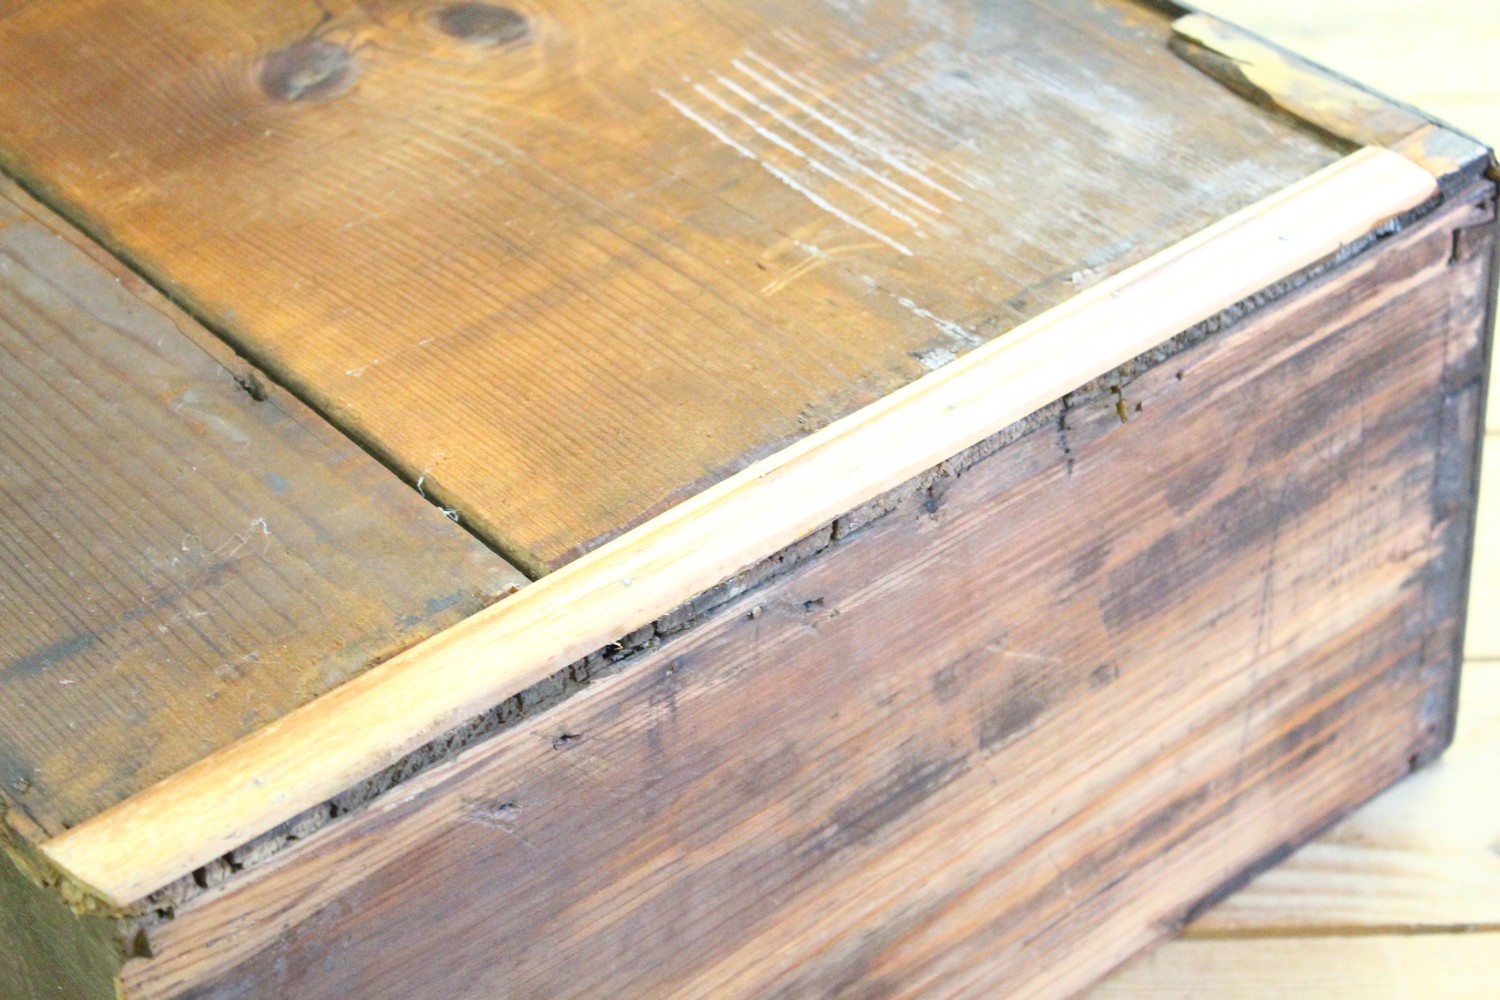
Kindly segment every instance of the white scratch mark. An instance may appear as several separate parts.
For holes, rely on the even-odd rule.
[[[847,152],[828,142],[770,106],[733,80],[716,74],[716,80],[764,113],[847,165],[862,172],[887,188],[934,214],[942,214],[939,207],[871,168]]]
[[[891,292],[883,288],[870,275],[861,275],[862,280],[866,286],[889,295],[894,301],[913,314],[932,323],[943,332],[968,347],[976,347],[983,343],[982,339],[977,337],[966,328],[957,322],[944,318],[921,306],[908,297]]]
[[[346,376],[358,378],[371,368],[387,363],[405,352],[409,348],[403,347],[389,355],[377,358],[359,367],[346,370]],[[422,347],[431,344],[435,338],[429,337],[418,341],[413,347]]]
[[[265,517],[258,517],[253,520],[245,533],[233,535],[209,554],[210,558],[219,557],[222,551],[222,558],[227,561],[236,555],[255,537],[258,529],[263,539],[262,557],[269,551],[271,535]],[[224,552],[225,548],[231,546],[228,551]]]
[[[964,201],[960,195],[907,164],[887,150],[832,119],[737,58],[730,65],[756,81],[834,132],[902,173],[957,202]],[[807,90],[807,86],[751,50],[746,50],[747,57],[760,63],[783,80]]]
[[[866,189],[835,172],[821,161],[805,152],[776,133],[762,125],[700,84],[694,84],[694,90],[702,96],[742,122],[764,138],[806,162],[813,170],[848,188],[882,210],[913,227],[919,227],[921,223]]]
[[[783,171],[761,159],[751,150],[730,136],[716,125],[666,92],[658,89],[655,93],[674,107],[678,112],[744,157],[756,163],[778,180],[836,218],[887,245],[906,256],[913,256],[910,249],[848,214],[801,184]]]
[[[953,351],[942,347],[939,347],[920,352],[916,355],[917,359],[922,365],[930,370],[936,370],[956,360],[957,356]]]

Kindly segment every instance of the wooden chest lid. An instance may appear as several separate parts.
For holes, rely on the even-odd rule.
[[[0,151],[5,164],[506,556],[535,577],[768,453],[897,388],[1096,282],[1335,160],[1341,148],[1244,101],[1170,52],[1170,15],[1130,0],[874,3],[412,3],[306,4],[99,0],[22,4],[0,20]]]

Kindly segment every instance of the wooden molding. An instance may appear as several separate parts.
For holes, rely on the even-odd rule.
[[[1121,273],[911,384],[740,472],[487,609],[42,845],[48,859],[113,905],[124,907],[379,770],[395,759],[793,542],[833,519],[1288,275],[1315,264],[1389,220],[1434,198],[1438,185],[1429,173],[1388,149],[1361,151]]]

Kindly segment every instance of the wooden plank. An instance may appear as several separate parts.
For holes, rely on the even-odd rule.
[[[1110,388],[1080,396],[999,452],[906,492],[897,508],[602,680],[183,908],[125,974],[126,994],[148,1000],[213,996],[230,989],[311,999],[379,993],[443,996],[911,996],[1067,996],[1164,933],[1257,858],[1313,829],[1430,755],[1445,740],[1458,617],[1449,551],[1466,552],[1467,510],[1448,507],[1447,485],[1473,452],[1443,450],[1449,400],[1470,393],[1478,329],[1449,322],[1451,300],[1480,299],[1485,262],[1449,263],[1457,207],[1291,298]]]
[[[659,616],[854,508],[1219,311],[1359,239],[1382,221],[1427,200],[1436,189],[1432,177],[1392,152],[1363,151],[1090,290],[1026,325],[749,468],[454,627],[330,692],[317,703],[184,770],[135,799],[47,843],[48,857],[111,900],[127,904],[353,784],[423,743]]]
[[[1315,997],[1321,1000],[1472,1000],[1493,995],[1500,973],[1500,932],[1471,934],[1196,941],[1177,941],[1137,961],[1087,996],[1092,1000],[1202,1000],[1282,1000],[1287,997]]]
[[[1156,251],[1330,163],[1338,152],[1206,79],[1166,51],[1167,19],[1128,0],[1021,0],[839,6],[786,0],[527,4],[514,24],[495,5],[459,5],[470,17],[388,3],[199,0],[189,10],[166,0],[55,0],[18,6],[0,20],[0,161],[170,290],[282,380],[534,575],[539,574]]]
[[[38,837],[59,834],[336,686],[374,662],[451,625],[522,582],[521,576],[281,391],[255,384],[253,374],[169,305],[133,294],[115,272],[53,229],[55,221],[0,198],[0,554],[0,797],[9,802],[9,825]]]
[[[1372,802],[1202,916],[1187,933],[1207,936],[1366,932],[1500,926],[1500,796],[1495,795],[1495,776],[1500,773],[1500,664],[1467,664],[1462,683],[1457,738],[1443,758]]]

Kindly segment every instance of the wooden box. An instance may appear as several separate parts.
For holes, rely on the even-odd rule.
[[[1134,0],[407,3],[39,0],[0,10],[0,518],[0,998],[928,997],[1074,995],[1332,820],[1439,753],[1452,733],[1495,270],[1495,171],[1489,151],[1454,131],[1201,14]]]

